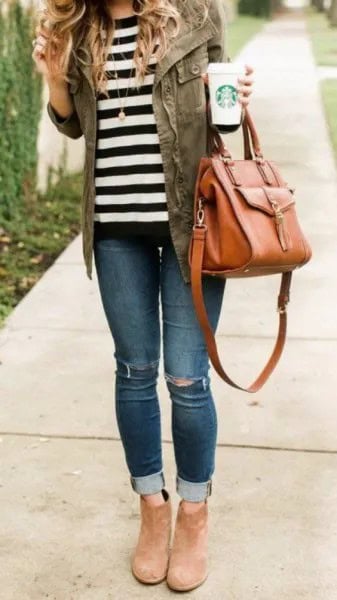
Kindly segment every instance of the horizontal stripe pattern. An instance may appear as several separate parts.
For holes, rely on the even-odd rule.
[[[159,222],[143,222],[137,227],[137,231],[135,234],[135,227],[133,223],[123,222],[119,222],[117,227],[116,223],[111,222],[107,222],[103,224],[96,221],[94,223],[94,233],[95,239],[105,239],[113,237],[122,238],[132,236],[136,238],[146,238],[146,241],[156,241],[160,245],[169,241],[170,241],[170,233],[169,226],[167,221]]]
[[[108,76],[108,98],[100,93],[97,98],[97,137],[95,171],[95,229],[101,236],[122,232],[121,225],[129,233],[157,233],[169,235],[168,215],[163,167],[158,134],[152,104],[152,90],[156,61],[154,56],[150,61],[148,71],[144,83],[138,90],[135,86],[135,68],[133,59],[138,31],[138,22],[136,16],[116,20],[114,38],[104,67]],[[118,85],[121,99],[126,117],[123,121],[118,118],[120,107],[116,77],[114,75],[115,67],[118,75]]]
[[[166,221],[165,214],[162,213],[164,212],[160,210],[156,212],[141,212],[137,211],[127,213],[131,217],[126,222],[134,221],[140,222],[152,221]],[[112,213],[105,213],[99,214],[95,213],[95,220],[99,220],[101,222],[106,222],[111,221],[116,222],[121,221],[125,222],[125,213],[122,214],[115,211]]]

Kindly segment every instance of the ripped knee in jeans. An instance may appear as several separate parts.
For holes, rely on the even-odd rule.
[[[186,387],[190,386],[199,381],[201,381],[203,384],[204,389],[207,389],[208,377],[202,376],[194,378],[175,377],[165,372],[164,376],[166,381],[171,383],[179,387]]]
[[[172,381],[175,385],[180,386],[186,386],[191,385],[194,383],[193,380],[186,379],[180,378],[172,378]]]
[[[178,386],[186,386],[191,385],[193,384],[195,380],[186,378],[177,377],[173,377],[172,375],[165,373],[164,376],[166,381],[169,381],[174,384]]]

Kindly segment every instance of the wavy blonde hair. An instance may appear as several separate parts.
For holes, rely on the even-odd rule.
[[[113,39],[115,28],[115,23],[110,14],[108,8],[113,0],[44,0],[44,8],[40,11],[39,26],[42,31],[46,27],[49,33],[48,41],[45,47],[45,57],[49,70],[53,75],[64,76],[65,80],[69,80],[67,74],[72,57],[76,54],[76,49],[83,40],[87,41],[92,59],[91,64],[93,81],[96,89],[102,93],[108,95],[106,85],[108,78],[104,69],[104,64],[107,59],[108,51]],[[182,19],[190,20],[195,14],[202,15],[203,22],[207,17],[209,0],[177,0],[152,0],[133,0],[133,12],[138,16],[139,32],[137,39],[137,46],[134,56],[136,75],[136,85],[141,85],[147,72],[149,61],[153,54],[158,62],[166,53],[174,39],[178,35]],[[167,33],[166,25],[171,18],[174,26],[170,37]]]

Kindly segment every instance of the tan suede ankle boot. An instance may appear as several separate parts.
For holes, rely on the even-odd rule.
[[[208,575],[207,553],[208,531],[208,504],[206,500],[196,512],[190,514],[185,511],[182,499],[179,504],[176,520],[173,542],[171,551],[167,576],[167,583],[170,588],[177,591],[187,591],[199,586],[204,582]]]
[[[140,499],[141,525],[137,544],[131,559],[132,572],[137,579],[143,583],[153,584],[158,583],[164,580],[166,576],[168,566],[172,516],[172,509],[171,500],[168,492],[164,488],[162,492],[165,502],[157,506],[152,506],[140,495]]]

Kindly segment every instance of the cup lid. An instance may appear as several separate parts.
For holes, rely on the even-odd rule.
[[[220,63],[208,63],[207,73],[222,74],[233,74],[244,73],[245,71],[244,65],[242,63],[234,62],[224,62]]]

